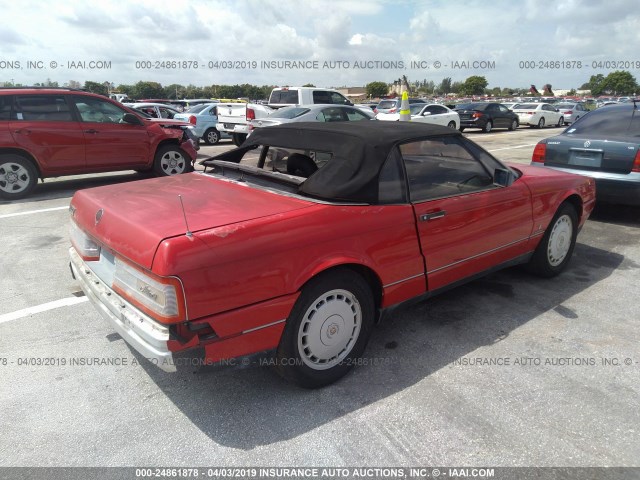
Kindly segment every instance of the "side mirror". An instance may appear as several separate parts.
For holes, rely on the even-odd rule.
[[[143,125],[143,123],[141,119],[137,116],[132,113],[128,112],[124,114],[122,120],[126,123],[127,123],[134,125]]]
[[[514,182],[516,178],[514,174],[511,170],[507,169],[498,168],[494,170],[493,184],[501,186],[506,187],[510,186]]]
[[[350,106],[354,106],[353,102],[352,102],[347,99],[348,100],[345,100],[344,104]]]
[[[554,110],[557,112],[561,111],[557,108]]]

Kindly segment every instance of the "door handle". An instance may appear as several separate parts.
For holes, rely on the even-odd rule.
[[[31,130],[27,129],[18,129],[14,131],[14,133],[19,134],[27,134],[27,135],[31,133]]]
[[[85,130],[84,133],[95,134],[99,133],[99,131],[94,129],[88,129],[90,130]]]
[[[438,219],[443,217],[446,215],[446,211],[442,210],[428,214],[424,214],[420,216],[420,221],[428,221]]]

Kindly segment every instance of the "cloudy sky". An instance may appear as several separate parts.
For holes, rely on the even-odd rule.
[[[556,89],[578,87],[594,74],[626,69],[640,80],[640,17],[637,0],[492,0],[420,0],[274,0],[176,0],[86,1],[24,0],[17,2],[2,1],[3,20],[0,24],[0,82],[30,84],[50,79],[63,84],[71,80],[130,84],[140,80],[199,85],[223,84],[294,85],[310,83],[320,86],[360,86],[372,81],[391,82],[405,74],[410,81],[426,79],[439,83],[445,76],[460,82],[472,75],[485,75],[491,87],[525,87],[550,83]]]

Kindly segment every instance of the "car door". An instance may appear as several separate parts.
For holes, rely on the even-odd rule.
[[[505,168],[479,147],[460,136],[450,136],[407,143],[399,147],[407,178],[410,200],[414,209],[420,242],[425,262],[429,290],[436,290],[514,259],[526,253],[528,240],[533,228],[530,192],[523,182],[516,181],[508,187],[493,185],[493,173],[496,168]]]
[[[555,111],[557,110],[553,106],[545,103],[542,107],[546,122],[546,125],[555,125],[558,121],[561,114]]]
[[[133,168],[145,166],[151,161],[151,139],[147,131],[146,124],[136,125],[124,122],[123,117],[126,111],[117,105],[105,99],[83,95],[70,96],[81,119],[82,131],[84,135],[86,149],[87,169],[96,171],[106,169]]]
[[[14,99],[13,112],[9,125],[12,137],[17,145],[32,154],[37,161],[45,175],[82,172],[86,166],[84,137],[82,132],[81,125],[63,94],[51,94],[41,95],[16,95]]]
[[[500,110],[498,104],[490,104],[485,108],[485,113],[488,114],[493,124],[493,128],[500,128],[505,126],[505,121],[503,113]]]

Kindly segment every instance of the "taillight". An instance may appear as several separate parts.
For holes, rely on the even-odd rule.
[[[256,118],[255,115],[255,111],[251,108],[246,108],[246,120],[253,120]]]
[[[532,111],[528,111],[530,112],[525,112],[525,114],[529,115],[533,115],[536,113]]]
[[[374,108],[373,112],[374,110],[374,114],[377,114],[378,113],[378,109],[376,108]]]
[[[546,151],[546,144],[544,143],[539,143],[535,146],[532,157],[532,162],[539,163],[545,163]]]
[[[639,148],[636,153],[635,157],[631,171],[636,172],[640,172],[640,148]]]
[[[189,123],[193,125],[196,125],[197,123],[197,117],[193,115],[192,114],[189,118]]]
[[[97,261],[100,257],[101,247],[78,226],[72,219],[70,225],[70,237],[72,244],[83,260],[88,261]]]
[[[480,118],[484,115],[481,113],[474,113],[470,116],[473,118]]]
[[[563,114],[567,115],[571,115],[573,112],[571,110],[563,112]]]
[[[397,108],[393,108],[389,110],[388,113],[395,113],[397,112]]]

